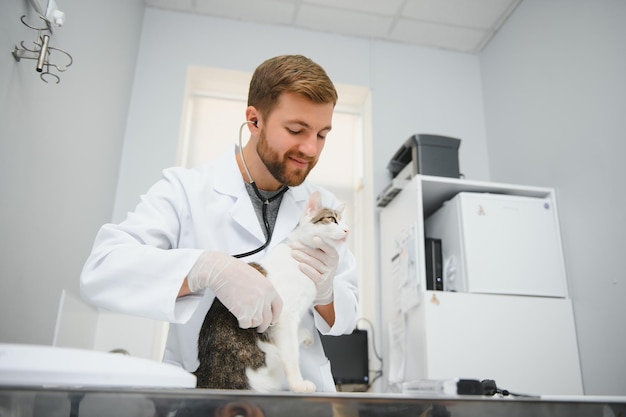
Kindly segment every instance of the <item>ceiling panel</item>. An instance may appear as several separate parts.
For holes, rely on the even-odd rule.
[[[407,19],[399,19],[390,35],[391,39],[402,42],[410,42],[414,39],[420,39],[421,45],[454,50],[469,51],[477,51],[485,37],[486,33],[482,30],[453,26],[443,25],[422,21],[418,21]]]
[[[291,1],[269,0],[231,0],[225,1],[203,0],[194,0],[195,5],[192,9],[191,12],[202,14],[260,23],[281,24],[291,24],[295,13],[296,7],[295,3]],[[167,0],[174,3],[178,0]],[[159,0],[162,2],[166,0]]]
[[[303,3],[327,7],[331,9],[336,8],[384,15],[389,16],[393,16],[397,14],[405,0],[324,0],[304,0]]]
[[[300,8],[296,21],[296,25],[310,29],[327,32],[340,33],[356,36],[371,37],[383,37],[387,35],[391,26],[393,18],[377,14],[347,11],[303,4]]]
[[[400,42],[423,46],[440,48],[472,54],[480,52],[516,8],[522,0],[144,0],[147,6],[259,23],[285,25],[323,32]]]
[[[501,16],[508,16],[509,9],[515,6],[517,2],[512,0],[408,0],[402,11],[402,16],[410,18],[449,25],[453,25],[473,28],[490,29],[495,27],[498,23]]]

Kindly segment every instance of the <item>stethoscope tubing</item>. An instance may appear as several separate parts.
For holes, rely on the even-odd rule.
[[[262,212],[263,221],[267,237],[265,243],[251,251],[238,254],[232,256],[236,258],[244,258],[255,254],[265,249],[269,244],[271,240],[273,232],[270,226],[267,214],[268,207],[270,203],[281,196],[289,189],[285,186],[273,196],[267,199],[262,196],[258,188],[251,175],[244,157],[242,142],[242,135],[243,127],[249,124],[257,124],[253,121],[246,121],[240,125],[238,140],[241,158],[244,169],[249,179],[249,183],[252,187],[257,197],[262,201],[263,201]]]

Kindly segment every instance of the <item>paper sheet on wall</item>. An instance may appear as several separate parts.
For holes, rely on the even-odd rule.
[[[412,308],[418,306],[420,302],[420,290],[417,257],[417,226],[414,225],[403,231],[396,237],[397,252],[392,259],[392,274],[394,290],[394,299],[396,307],[403,313],[408,311]]]
[[[397,314],[394,320],[390,321],[388,334],[390,351],[389,358],[389,375],[388,380],[390,385],[399,384],[405,381],[405,357],[406,353],[405,314]]]

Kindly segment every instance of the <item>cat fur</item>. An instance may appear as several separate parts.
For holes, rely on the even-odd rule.
[[[300,270],[299,264],[291,255],[291,242],[298,241],[305,246],[314,247],[313,238],[317,236],[335,247],[345,242],[348,231],[341,221],[342,206],[337,211],[322,207],[320,192],[314,192],[309,198],[302,218],[287,240],[274,247],[255,267],[266,274],[283,301],[282,312],[276,323],[261,335],[254,329],[240,329],[236,319],[216,297],[202,325],[198,343],[200,366],[196,372],[198,387],[220,389],[250,389],[262,392],[279,391],[282,387],[285,376],[291,391],[301,393],[315,392],[316,388],[314,383],[303,378],[299,366],[299,347],[301,343],[313,343],[312,335],[299,328],[301,319],[312,306],[316,295],[315,283]]]

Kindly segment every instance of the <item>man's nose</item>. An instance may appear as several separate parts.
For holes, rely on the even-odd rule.
[[[318,139],[317,134],[313,133],[307,135],[300,144],[299,148],[300,152],[308,156],[313,157],[317,155],[318,145]]]

